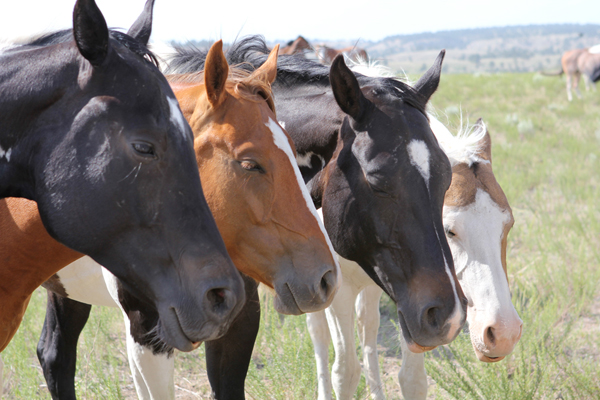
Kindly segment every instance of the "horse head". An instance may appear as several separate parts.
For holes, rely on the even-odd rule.
[[[506,258],[507,236],[514,223],[512,212],[506,196],[496,180],[492,170],[491,139],[484,123],[480,119],[472,136],[480,139],[471,147],[476,150],[465,149],[461,154],[449,153],[453,166],[453,177],[452,182],[445,196],[443,216],[445,229],[455,262],[456,273],[468,301],[467,318],[473,347],[479,360],[487,362],[497,362],[512,352],[522,333],[522,323],[512,303],[507,278]]]
[[[339,284],[339,269],[327,236],[296,164],[294,144],[277,121],[270,85],[275,79],[277,72],[277,46],[271,52],[267,62],[251,74],[229,67],[222,50],[222,41],[217,41],[207,53],[204,73],[190,76],[172,76],[171,81],[184,113],[195,133],[196,156],[206,197],[234,263],[240,271],[274,289],[276,310],[286,314],[299,314],[323,309],[330,304]]]
[[[341,55],[336,58],[331,67],[330,79],[336,101],[347,116],[339,132],[338,146],[333,158],[311,185],[313,197],[322,201],[325,224],[335,248],[342,257],[358,262],[374,281],[378,283],[397,304],[400,323],[407,342],[414,352],[423,351],[454,340],[465,320],[464,296],[454,273],[452,256],[445,237],[442,219],[442,207],[445,193],[451,182],[451,168],[448,159],[438,144],[432,132],[424,109],[428,100],[437,88],[443,56],[442,52],[433,67],[420,79],[413,89],[394,80],[370,79],[364,77],[362,88],[354,74],[346,66]]]
[[[43,222],[52,236],[73,249],[89,255],[116,275],[134,296],[157,310],[160,320],[157,330],[159,338],[181,350],[192,350],[201,341],[215,338],[223,334],[245,301],[241,278],[229,257],[203,195],[192,145],[193,135],[165,78],[148,59],[152,55],[134,37],[109,31],[103,16],[93,0],[79,0],[73,9],[73,40],[40,48],[41,58],[35,66],[41,69],[45,62],[57,87],[49,96],[39,96],[38,101],[49,101],[36,118],[34,125],[42,129],[32,166],[35,183],[31,198],[37,201]],[[148,30],[135,29],[133,34],[147,41]],[[20,152],[17,148],[14,162],[19,162]],[[16,51],[16,60],[23,55]]]

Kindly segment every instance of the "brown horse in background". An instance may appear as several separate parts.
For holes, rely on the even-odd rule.
[[[566,51],[561,58],[561,62],[562,70],[556,73],[546,73],[543,75],[562,75],[563,73],[567,75],[567,92],[568,100],[572,102],[572,89],[574,89],[579,99],[583,97],[579,89],[579,80],[582,75],[586,86],[586,90],[596,90],[595,84],[600,78],[600,52],[591,52],[589,48],[585,48]]]
[[[351,46],[341,49],[337,50],[324,45],[316,45],[315,48],[317,53],[317,57],[321,63],[326,64],[331,64],[335,57],[340,54],[344,54],[348,58],[355,62],[364,61],[368,61],[368,56],[366,50],[355,46]]]
[[[314,49],[310,43],[302,36],[298,36],[298,38],[292,41],[289,41],[285,47],[280,48],[278,55],[287,54],[285,55],[299,54],[303,54],[307,51],[314,51]]]

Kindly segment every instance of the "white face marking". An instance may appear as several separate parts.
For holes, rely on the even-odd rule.
[[[177,99],[168,97],[167,98],[170,110],[170,119],[180,131],[182,136],[187,140],[189,139],[186,133],[186,129],[185,128],[187,123],[180,109]]]
[[[285,129],[285,122],[283,121],[278,121],[279,125],[284,129]]]
[[[500,322],[502,329],[494,329],[499,339],[502,330],[513,332],[509,334],[517,338],[515,331],[519,332],[522,323],[511,301],[509,287],[503,268],[501,258],[501,243],[504,227],[510,220],[509,212],[500,208],[484,190],[478,189],[475,202],[465,207],[444,207],[443,215],[444,223],[456,236],[447,239],[454,258],[457,276],[468,301],[468,316],[473,344],[479,347],[483,346],[483,330],[488,326]]]
[[[429,161],[430,159],[430,153],[424,141],[418,140],[412,140],[407,147],[410,160],[411,164],[416,167],[423,177],[428,187],[429,187],[430,169]]]
[[[7,162],[10,162],[11,152],[12,154],[12,148],[5,150],[0,146],[0,159],[2,158],[6,158]]]
[[[320,217],[318,216],[317,211],[303,179],[296,161],[291,147],[289,143],[287,135],[283,132],[282,127],[270,118],[266,125],[273,135],[275,145],[283,151],[287,155],[294,170],[298,185],[300,188],[309,211],[314,215],[325,238],[335,264],[337,277],[341,277],[341,273],[335,252]],[[337,285],[338,289],[341,284],[341,279],[338,279]]]

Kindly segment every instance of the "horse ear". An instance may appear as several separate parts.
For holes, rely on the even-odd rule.
[[[334,60],[331,66],[330,73],[330,80],[334,96],[338,105],[347,114],[357,122],[360,122],[370,104],[369,100],[363,95],[358,82],[355,76],[347,66],[344,61],[343,55],[339,54]]]
[[[483,159],[489,161],[491,164],[492,158],[491,145],[492,145],[490,136],[486,125],[480,117],[475,125],[475,129],[479,132],[484,131],[485,133],[478,143],[479,147],[478,155]]]
[[[142,44],[147,45],[149,41],[151,34],[152,29],[153,9],[155,0],[147,0],[143,11],[142,12],[130,28],[127,33],[130,36],[134,38]]]
[[[433,94],[437,89],[440,81],[440,77],[442,69],[442,65],[445,54],[445,50],[442,50],[437,57],[432,66],[418,81],[413,87],[428,101]]]
[[[225,99],[227,94],[225,90],[225,86],[229,73],[229,69],[227,61],[223,52],[223,43],[221,39],[213,44],[208,53],[205,63],[205,67],[204,78],[208,99],[213,108],[217,108]]]
[[[97,6],[94,0],[77,0],[73,14],[73,34],[78,48],[83,57],[87,59],[93,66],[98,66],[103,63],[107,56],[109,48],[109,33],[106,22],[101,12]]]
[[[277,74],[277,59],[279,51],[279,44],[277,44],[271,51],[266,62],[262,65],[255,71],[251,75],[251,77],[256,77],[261,75],[265,76],[267,81],[271,84],[275,81]]]

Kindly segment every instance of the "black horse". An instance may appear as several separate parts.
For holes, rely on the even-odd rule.
[[[453,341],[465,321],[465,298],[457,281],[441,218],[443,199],[451,179],[450,164],[431,131],[425,109],[427,102],[438,86],[443,56],[442,52],[431,69],[412,87],[393,79],[368,77],[352,73],[339,57],[330,68],[295,56],[280,56],[278,62],[278,77],[273,86],[278,117],[295,142],[302,171],[316,204],[322,206],[325,223],[335,248],[343,257],[356,261],[397,303],[400,322],[407,340],[417,351]],[[251,282],[247,282],[247,292],[252,298],[224,337],[206,343],[208,376],[217,399],[243,399],[245,378],[258,326],[259,309]],[[251,36],[228,50],[228,62],[255,69],[265,61],[268,50],[260,38]],[[203,69],[206,52],[185,48],[171,62],[171,72],[187,73]],[[60,333],[60,327],[45,325],[48,334]],[[58,317],[66,325],[65,312]]]
[[[0,197],[22,197],[36,201],[45,227],[54,238],[73,249],[91,256],[118,277],[136,301],[150,307],[157,314],[156,338],[183,351],[193,350],[200,341],[217,337],[225,331],[245,300],[242,280],[229,257],[203,195],[192,145],[193,135],[165,78],[150,60],[155,59],[145,46],[149,32],[137,24],[128,35],[109,31],[103,16],[93,0],[79,0],[74,7],[73,28],[66,43],[50,44],[43,38],[0,55]]]

